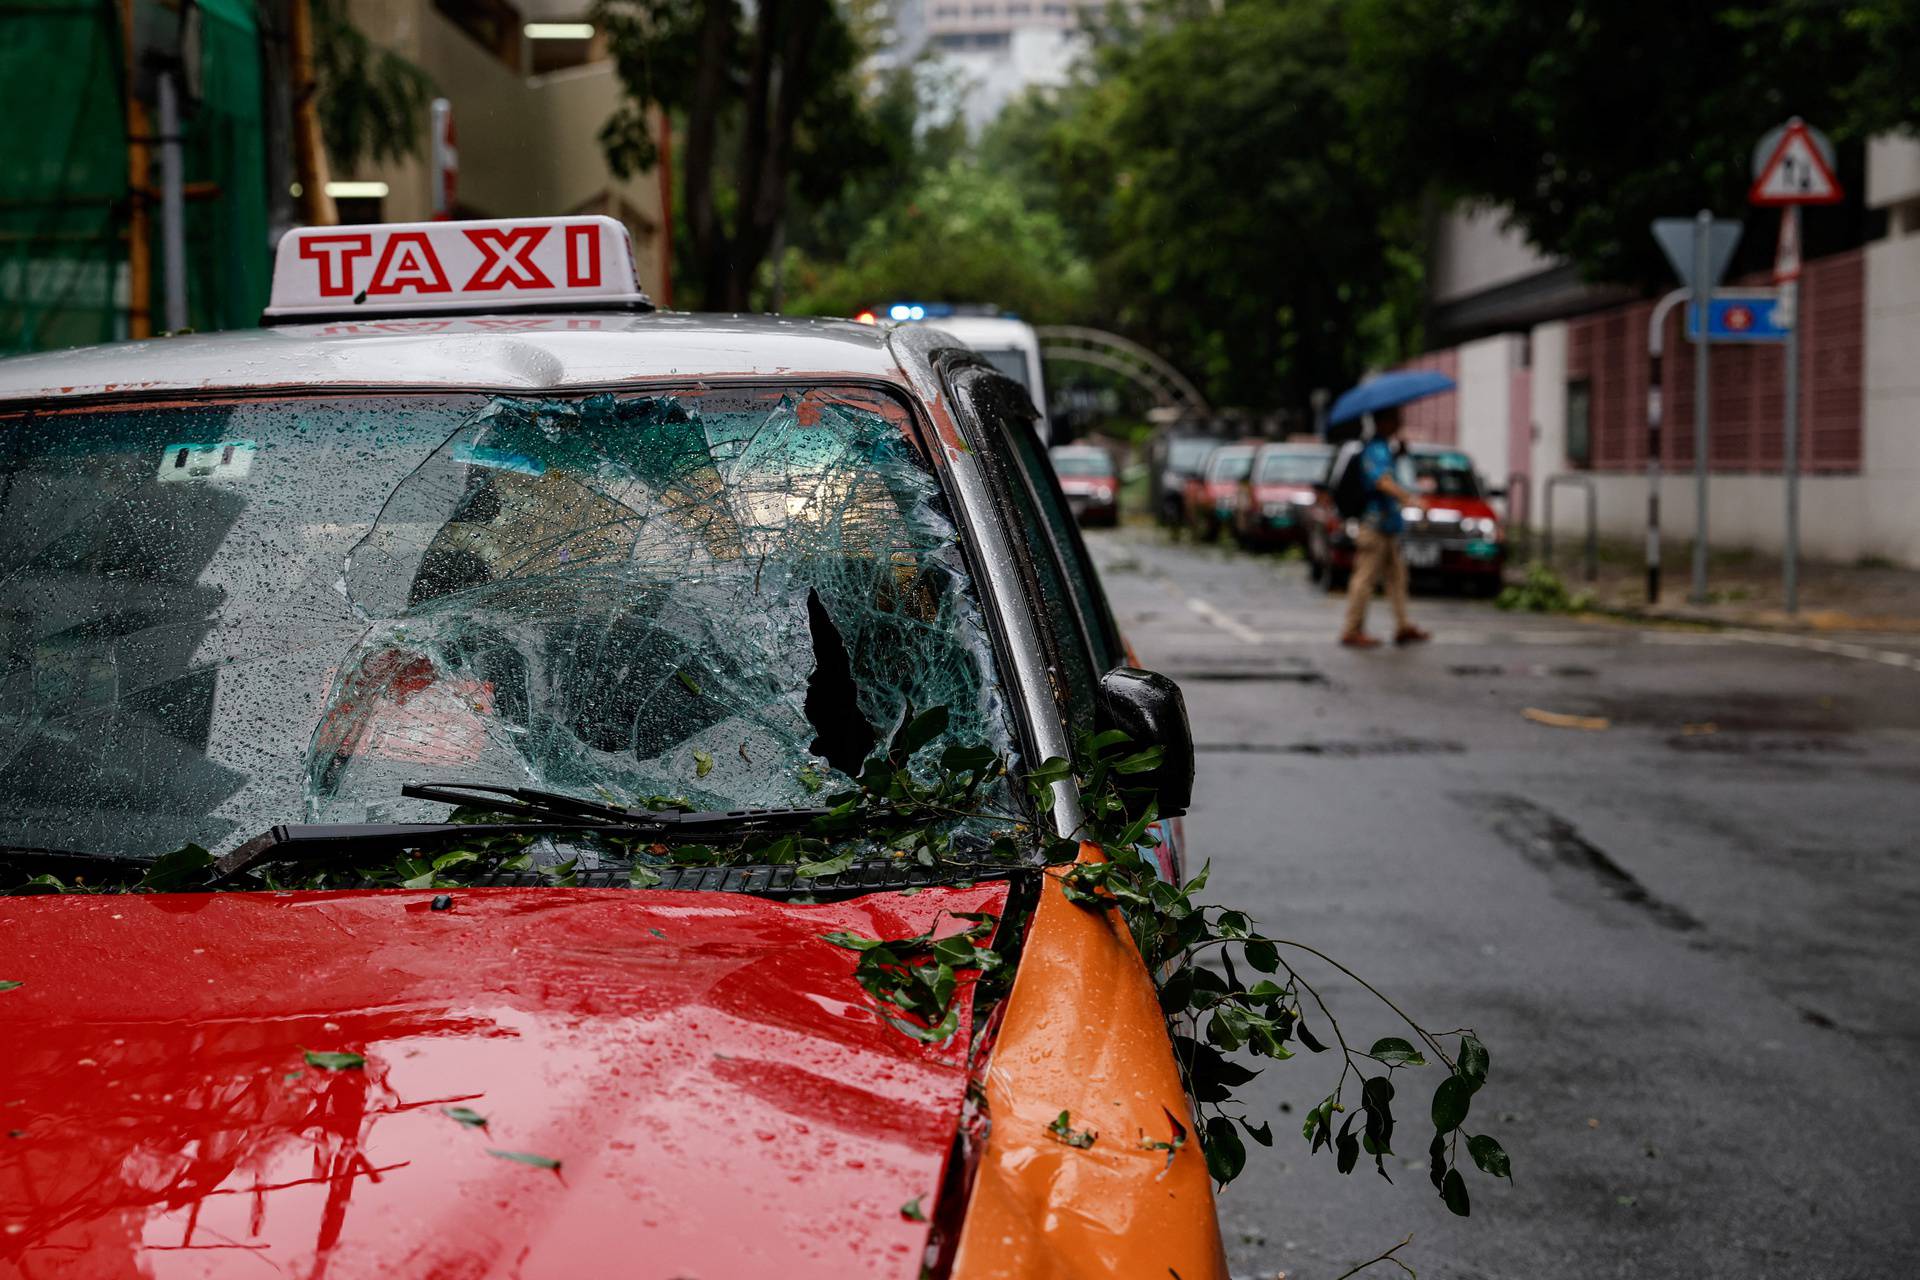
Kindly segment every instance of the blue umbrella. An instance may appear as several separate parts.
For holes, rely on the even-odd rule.
[[[1334,404],[1328,419],[1329,425],[1337,425],[1370,413],[1412,402],[1437,393],[1455,389],[1455,380],[1441,373],[1429,370],[1409,370],[1382,374],[1367,380],[1342,394]]]

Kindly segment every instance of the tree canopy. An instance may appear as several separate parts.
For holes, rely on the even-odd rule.
[[[1578,262],[1591,278],[1645,285],[1669,276],[1647,229],[1651,219],[1706,207],[1735,217],[1745,211],[1752,149],[1762,132],[1796,114],[1828,130],[1844,144],[1842,181],[1861,187],[1859,140],[1870,130],[1920,120],[1920,88],[1888,75],[1897,58],[1920,72],[1920,6],[1909,0],[1673,3],[1669,0],[1353,0],[1345,19],[1353,40],[1351,94],[1371,166],[1388,182],[1501,206],[1536,247]],[[1809,241],[1857,239],[1857,206],[1809,221]]]

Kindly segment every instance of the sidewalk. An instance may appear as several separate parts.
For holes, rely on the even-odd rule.
[[[1691,548],[1685,542],[1665,549],[1659,605],[1647,605],[1644,554],[1640,547],[1618,542],[1601,543],[1596,581],[1586,581],[1583,548],[1574,539],[1556,539],[1553,567],[1571,592],[1591,591],[1600,609],[1629,616],[1761,629],[1809,632],[1876,632],[1920,635],[1920,571],[1869,561],[1847,564],[1799,562],[1799,612],[1791,616],[1784,610],[1781,565],[1777,558],[1745,551],[1714,553],[1709,559],[1706,603],[1691,602]],[[1516,581],[1525,568],[1517,562],[1508,577]]]

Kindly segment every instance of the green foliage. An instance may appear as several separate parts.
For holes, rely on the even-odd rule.
[[[1457,1161],[1462,1140],[1474,1166],[1491,1176],[1512,1178],[1510,1160],[1495,1139],[1463,1130],[1490,1067],[1489,1054],[1471,1030],[1431,1033],[1341,963],[1302,943],[1263,935],[1246,912],[1194,901],[1208,882],[1206,868],[1182,885],[1160,880],[1154,855],[1156,811],[1147,781],[1163,759],[1159,748],[1138,749],[1118,730],[1085,735],[1071,760],[1047,759],[1022,779],[1033,811],[1051,813],[1057,782],[1074,780],[1084,821],[1072,838],[1044,837],[1023,818],[994,809],[1008,775],[1008,762],[985,746],[948,746],[936,760],[916,760],[947,730],[948,711],[938,707],[906,716],[885,747],[866,763],[855,790],[826,797],[830,812],[803,835],[749,837],[727,847],[660,843],[625,851],[636,858],[636,876],[658,864],[796,863],[824,875],[855,850],[879,851],[932,868],[978,865],[982,859],[1030,863],[1036,846],[1049,863],[1070,864],[1059,881],[1068,900],[1092,911],[1119,910],[1157,987],[1182,1077],[1195,1108],[1199,1143],[1212,1177],[1224,1184],[1240,1174],[1248,1157],[1244,1139],[1271,1146],[1271,1122],[1251,1116],[1237,1092],[1257,1075],[1238,1055],[1283,1062],[1301,1050],[1336,1054],[1340,1067],[1332,1089],[1307,1115],[1301,1131],[1313,1154],[1327,1147],[1344,1175],[1367,1154],[1383,1178],[1394,1150],[1396,1073],[1439,1065],[1445,1072],[1431,1098],[1430,1176],[1450,1210],[1465,1215],[1469,1201]],[[975,1007],[988,1009],[1010,989],[1014,963],[992,944],[1020,937],[1023,924],[986,913],[949,913],[964,926],[941,937],[941,924],[913,937],[889,940],[836,931],[821,940],[856,954],[854,974],[887,1024],[921,1042],[942,1042],[956,1034],[969,985]],[[526,866],[528,837],[497,832],[476,821],[473,838],[428,860],[405,853],[384,864],[313,870],[282,879],[261,874],[242,887],[326,887],[370,881],[419,888],[463,884],[501,867]],[[1290,963],[1289,955],[1309,956],[1359,984],[1397,1017],[1410,1035],[1378,1037],[1365,1052],[1355,1048],[1313,984]],[[190,848],[159,860],[129,889],[218,887],[207,851]],[[1046,1130],[1065,1145],[1085,1150],[1098,1139],[1063,1110]],[[1191,1137],[1185,1122],[1170,1113],[1168,1139],[1142,1139],[1141,1146],[1176,1158]],[[358,1054],[306,1051],[307,1064],[332,1071],[364,1066]],[[1077,862],[1082,839],[1100,845],[1106,861]],[[495,1150],[500,1157],[552,1169],[547,1157]],[[444,1111],[462,1124],[484,1128],[485,1119],[461,1107]],[[1307,1024],[1309,1005],[1333,1042],[1331,1046]],[[571,880],[570,863],[548,871],[555,884]]]
[[[1543,563],[1533,563],[1528,566],[1523,583],[1506,586],[1495,599],[1495,605],[1502,610],[1539,613],[1577,613],[1593,608],[1594,600],[1590,592],[1570,593],[1561,578]]]
[[[541,1169],[558,1171],[562,1165],[560,1160],[537,1154],[517,1151],[488,1148],[486,1154]]]
[[[311,0],[314,38],[315,108],[326,152],[337,167],[350,173],[364,162],[379,163],[399,160],[418,153],[427,135],[427,113],[437,89],[430,76],[402,56],[373,44],[351,21],[346,0]]]
[[[709,309],[743,311],[794,197],[817,204],[833,199],[851,176],[885,163],[886,144],[864,106],[857,70],[863,53],[841,7],[832,0],[767,0],[749,7],[734,0],[595,0],[590,14],[608,41],[624,96],[598,137],[611,169],[622,178],[652,168],[659,159],[654,123],[657,108],[685,121],[677,164],[682,193],[676,210],[684,225],[676,240],[691,256],[693,269],[681,285],[689,300]]]
[[[1301,1132],[1312,1153],[1329,1147],[1339,1173],[1351,1173],[1364,1152],[1389,1182],[1386,1157],[1394,1152],[1396,1072],[1426,1068],[1430,1057],[1446,1069],[1430,1104],[1434,1131],[1428,1150],[1434,1185],[1451,1211],[1465,1217],[1470,1204],[1456,1161],[1472,1097],[1485,1083],[1491,1058],[1471,1029],[1437,1034],[1415,1022],[1357,974],[1309,945],[1262,935],[1246,912],[1195,902],[1207,880],[1206,869],[1182,886],[1160,880],[1153,857],[1152,801],[1128,780],[1154,763],[1131,750],[1123,735],[1108,733],[1083,739],[1072,770],[1081,788],[1086,837],[1102,846],[1107,862],[1074,864],[1062,879],[1068,899],[1091,909],[1119,908],[1150,972],[1158,974],[1161,1001],[1180,1066],[1201,1123],[1201,1143],[1212,1177],[1224,1184],[1239,1174],[1247,1158],[1242,1133],[1264,1146],[1271,1143],[1270,1123],[1249,1116],[1234,1092],[1257,1074],[1228,1055],[1243,1053],[1280,1062],[1293,1057],[1294,1043],[1316,1054],[1337,1051],[1341,1067],[1332,1091],[1308,1113]],[[1317,989],[1284,958],[1291,952],[1309,956],[1361,985],[1413,1034],[1377,1038],[1365,1053],[1353,1047]],[[1467,1138],[1469,1156],[1483,1172],[1510,1177],[1510,1163],[1492,1138]],[[1309,1030],[1304,1009],[1310,1003],[1333,1037],[1334,1051]],[[1350,1083],[1358,1083],[1358,1112],[1348,1111]],[[1242,967],[1260,976],[1249,982],[1242,977]]]
[[[942,168],[926,171],[894,199],[876,208],[837,263],[796,248],[788,253],[786,275],[791,294],[786,309],[800,314],[851,315],[866,306],[901,297],[991,302],[1039,323],[1083,320],[1092,277],[1057,216],[1031,207],[1014,181],[969,158],[956,158]]]
[[[1418,254],[1396,250],[1385,229],[1415,226],[1397,205],[1413,193],[1390,184],[1362,163],[1361,139],[1346,103],[1349,51],[1335,0],[1186,7],[1176,16],[1150,12],[1137,26],[1119,22],[1076,83],[1050,100],[1031,99],[1012,107],[981,146],[1070,227],[1093,262],[1096,310],[1107,323],[1154,348],[1201,384],[1217,404],[1304,407],[1312,388],[1346,386],[1373,360],[1398,355],[1417,311]]]
[[[993,934],[999,919],[993,915],[968,913],[957,917],[973,921],[969,930],[942,938],[937,936],[937,927],[910,939],[882,940],[840,931],[823,935],[823,941],[858,953],[854,977],[875,1000],[881,1017],[895,1028],[922,1042],[941,1042],[951,1037],[958,1028],[960,1009],[954,998],[960,969],[985,974],[1001,967],[1001,955],[979,944]]]
[[[365,1060],[362,1055],[350,1052],[324,1051],[315,1051],[309,1050],[304,1052],[304,1060],[310,1066],[329,1071],[351,1070],[363,1068]]]
[[[1056,1140],[1068,1146],[1078,1149],[1090,1149],[1095,1143],[1099,1134],[1092,1130],[1077,1130],[1072,1127],[1070,1112],[1064,1109],[1045,1128],[1046,1132]]]
[[[1649,220],[1709,207],[1736,216],[1745,209],[1751,152],[1761,133],[1795,113],[1828,130],[1843,144],[1842,177],[1857,192],[1861,176],[1858,140],[1870,129],[1920,123],[1920,9],[1910,0],[1834,4],[1821,0],[1713,0],[1684,4],[1643,0],[1353,0],[1345,19],[1353,44],[1351,96],[1369,142],[1366,159],[1377,173],[1413,194],[1431,187],[1442,199],[1485,200],[1505,210],[1536,247],[1580,262],[1591,278],[1646,284],[1669,282],[1670,273],[1647,231]],[[1853,232],[1852,213],[1815,209],[1807,219],[1808,251]],[[1748,237],[1757,256],[1771,251],[1771,234]]]

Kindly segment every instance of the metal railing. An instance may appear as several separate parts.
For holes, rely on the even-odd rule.
[[[1553,560],[1554,516],[1554,491],[1557,486],[1568,485],[1583,489],[1586,496],[1585,576],[1588,582],[1596,581],[1598,559],[1597,490],[1592,478],[1586,475],[1561,473],[1548,476],[1544,482],[1543,504],[1542,560],[1550,569]]]

